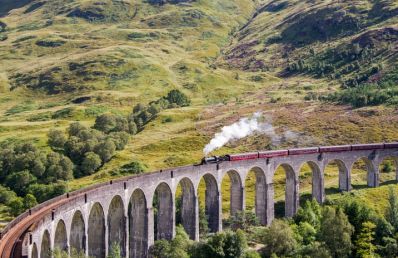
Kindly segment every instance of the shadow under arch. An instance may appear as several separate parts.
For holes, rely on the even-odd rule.
[[[125,214],[124,203],[120,195],[116,195],[112,200],[109,206],[108,219],[108,247],[110,247],[114,244],[120,245],[121,256],[124,257],[126,256],[126,219]]]
[[[38,255],[38,251],[36,243],[33,243],[32,251],[31,254],[31,258],[39,258]]]
[[[324,191],[324,182],[323,178],[322,173],[318,164],[313,161],[307,161],[302,164],[301,165],[299,171],[299,179],[303,178],[302,177],[302,173],[305,166],[309,166],[308,167],[311,171],[311,186],[312,184],[311,191],[311,197],[317,201],[319,203],[323,203],[324,201],[325,196]]]
[[[217,232],[221,230],[220,223],[220,203],[219,199],[220,195],[216,178],[211,174],[208,173],[201,177],[201,182],[203,178],[203,180],[206,188],[205,193],[205,213],[208,223],[209,230],[213,233]],[[197,190],[199,191],[200,186]],[[198,195],[199,197],[199,192]]]
[[[354,170],[356,165],[363,163],[365,167],[364,168],[360,168],[357,170],[365,170],[366,174],[366,185],[369,187],[376,187],[378,184],[378,172],[375,168],[372,162],[369,158],[365,157],[359,157],[351,166],[350,170],[351,172],[350,174],[351,178],[356,175],[355,174]],[[351,185],[353,185],[352,179],[351,181]],[[362,188],[361,186],[358,187]]]
[[[227,181],[226,187],[227,186],[229,186],[228,193],[229,191],[229,208],[230,214],[228,215],[232,216],[238,212],[243,210],[243,187],[242,180],[239,173],[235,170],[229,170],[224,176],[223,180],[222,181],[221,186],[223,189],[225,181]],[[224,201],[225,196],[222,200]],[[225,179],[229,179],[229,181],[228,181]]]
[[[194,240],[198,237],[196,236],[197,228],[196,222],[197,204],[197,196],[195,195],[195,191],[194,186],[192,182],[189,178],[185,177],[179,181],[178,186],[181,186],[181,194],[178,198],[176,192],[176,199],[175,203],[180,207],[178,212],[176,208],[176,219],[176,223],[181,223],[188,235],[189,235],[190,239]]]
[[[88,224],[88,254],[90,257],[103,258],[105,257],[105,217],[102,205],[97,202],[92,207],[89,215]]]
[[[347,167],[345,163],[341,160],[337,159],[332,159],[334,160],[329,160],[325,166],[324,173],[325,176],[326,174],[326,170],[331,166],[336,165],[338,169],[338,189],[334,190],[329,188],[325,191],[332,193],[332,192],[343,191],[347,191],[351,190],[351,184],[349,176],[349,172]]]
[[[245,181],[246,200],[248,196],[248,187],[247,182],[252,180],[251,175],[253,173],[255,182],[254,197],[254,208],[256,216],[262,225],[266,225],[270,223],[272,219],[267,212],[268,202],[268,198],[267,194],[269,189],[267,188],[269,187],[266,181],[265,172],[260,167],[254,167],[250,169]]]
[[[86,250],[86,241],[85,228],[85,224],[84,219],[82,214],[79,210],[74,213],[72,220],[70,235],[70,248],[73,249],[78,252],[78,253],[83,252]]]
[[[147,257],[148,243],[148,216],[147,201],[144,192],[140,189],[135,189],[130,198],[128,215],[129,223],[129,256],[133,258],[142,258]]]
[[[68,251],[68,244],[67,233],[65,224],[63,220],[59,220],[56,229],[54,239],[54,249],[57,249],[61,251]]]
[[[379,183],[380,185],[384,185],[392,183],[396,183],[398,180],[398,157],[390,156],[385,156],[379,165]]]
[[[172,192],[170,186],[166,183],[162,182],[156,187],[154,196],[153,197],[154,219],[155,225],[154,230],[155,228],[155,240],[165,239],[170,241],[173,237],[174,217],[173,211],[174,201],[172,196]]]
[[[284,170],[286,178],[285,179],[285,202],[284,209],[285,217],[289,217],[288,218],[292,217],[296,214],[299,205],[298,186],[299,183],[293,168],[288,164],[284,163],[277,166],[274,172],[273,178],[274,177],[275,179],[275,175],[279,168],[281,168]],[[276,202],[275,205],[276,207]]]
[[[46,231],[43,233],[41,246],[40,257],[41,258],[51,258],[52,256],[51,243],[50,234],[48,230],[44,230]]]

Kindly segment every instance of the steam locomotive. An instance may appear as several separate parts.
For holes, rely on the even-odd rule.
[[[291,149],[285,150],[263,151],[239,154],[229,154],[224,156],[220,156],[204,157],[199,165],[212,164],[217,164],[226,161],[238,161],[258,159],[268,159],[278,157],[282,157],[296,155],[323,153],[334,152],[354,151],[361,150],[376,150],[385,149],[398,148],[398,142],[394,142],[392,143],[387,143],[365,144],[352,145],[332,146],[319,147],[301,148]]]

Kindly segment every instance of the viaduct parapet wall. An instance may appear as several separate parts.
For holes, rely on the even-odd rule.
[[[321,203],[325,200],[325,189],[324,185],[325,169],[332,162],[339,167],[339,190],[344,191],[351,191],[351,173],[354,163],[361,159],[365,162],[367,170],[367,183],[369,187],[377,187],[379,183],[379,166],[387,158],[392,158],[398,165],[398,143],[385,148],[375,149],[358,148],[354,150],[297,154],[293,151],[287,156],[236,161],[226,161],[215,164],[208,164],[170,169],[116,180],[64,195],[39,206],[22,215],[9,225],[3,233],[0,248],[1,258],[26,256],[30,258],[50,258],[52,250],[57,249],[68,251],[73,249],[84,252],[87,256],[103,258],[108,254],[111,244],[115,243],[120,244],[123,256],[136,258],[147,257],[149,249],[156,239],[172,239],[175,234],[176,215],[175,208],[177,188],[180,184],[182,190],[181,223],[192,240],[199,240],[199,211],[198,190],[200,181],[204,179],[206,187],[205,196],[205,207],[210,232],[222,231],[222,197],[221,188],[222,180],[226,177],[230,177],[230,210],[232,214],[245,208],[245,181],[250,171],[254,172],[256,177],[255,192],[255,213],[263,225],[269,225],[274,218],[274,174],[280,166],[286,172],[285,195],[285,217],[293,217],[299,207],[299,173],[303,164],[308,164],[312,171],[312,197]],[[154,216],[153,202],[156,192],[158,207],[158,216]],[[398,170],[395,177],[398,181]]]

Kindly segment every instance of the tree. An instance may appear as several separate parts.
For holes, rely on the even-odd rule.
[[[106,140],[100,143],[95,147],[94,151],[101,159],[103,163],[108,162],[113,156],[116,150],[116,147],[114,143],[111,139],[106,139]]]
[[[238,211],[232,216],[227,220],[227,224],[229,224],[232,230],[242,229],[243,230],[247,231],[250,227],[259,225],[259,221],[254,212],[250,211]]]
[[[14,199],[9,203],[10,213],[15,217],[22,213],[24,211],[24,207],[23,200],[21,197],[18,197]]]
[[[127,144],[129,140],[129,134],[123,131],[119,132],[113,132],[109,134],[109,138],[112,139],[116,147],[116,150],[123,150]]]
[[[134,161],[132,162],[124,165],[120,168],[120,172],[123,174],[140,174],[144,172],[145,172],[145,166],[139,162],[138,161]]]
[[[297,213],[294,218],[297,224],[300,224],[301,222],[305,222],[311,225],[316,229],[319,229],[320,225],[321,213],[321,208],[319,204],[316,200],[312,199],[314,200],[309,201],[307,200],[303,206],[299,208],[298,212]]]
[[[337,210],[330,206],[326,206],[323,210],[319,235],[320,240],[324,242],[328,246],[331,253],[333,257],[348,257],[351,252],[351,236],[353,233],[353,228],[344,212],[339,208]]]
[[[145,105],[141,103],[138,103],[135,107],[134,105],[133,112],[135,114],[136,114],[144,110],[145,110]]]
[[[70,159],[61,154],[53,152],[52,152],[47,155],[47,168],[45,173],[43,182],[47,183],[51,183],[55,182],[59,180],[69,180],[73,178],[73,164]]]
[[[14,191],[10,190],[10,188],[0,185],[0,203],[7,205],[14,199],[17,197],[16,193]]]
[[[23,203],[24,209],[29,209],[37,205],[38,204],[36,198],[31,194],[27,194],[23,199]]]
[[[85,157],[80,168],[80,169],[84,176],[85,175],[90,175],[97,171],[100,166],[102,165],[102,161],[101,159],[96,153],[92,152],[89,152],[85,154]]]
[[[389,187],[388,208],[387,206],[386,217],[387,221],[394,227],[395,231],[398,231],[398,200],[397,196],[393,187]]]
[[[374,257],[375,252],[376,248],[374,244],[373,244],[375,232],[374,231],[376,225],[370,222],[365,222],[362,224],[362,228],[357,238],[356,245],[356,250],[357,256],[363,258],[367,258]]]
[[[176,104],[181,107],[189,106],[191,103],[190,99],[183,93],[180,91],[176,89],[172,90],[171,90],[166,97],[170,104]]]
[[[67,139],[65,135],[62,131],[53,129],[51,129],[48,133],[48,145],[54,149],[61,149],[63,148],[65,143],[67,140]]]
[[[160,111],[161,110],[160,106],[156,105],[158,104],[153,103],[149,106],[148,111],[152,116],[153,117],[157,115]]]
[[[6,179],[6,185],[12,189],[20,196],[26,195],[28,186],[35,183],[37,180],[28,170],[24,170],[24,171],[19,172],[9,175]]]
[[[243,256],[243,258],[261,258],[261,255],[257,252],[253,250],[249,250],[251,251],[246,251],[246,252]]]
[[[318,242],[314,242],[309,245],[304,246],[299,252],[301,256],[298,257],[313,258],[332,258],[332,257],[327,247],[324,245]]]
[[[207,257],[222,258],[238,258],[243,256],[247,247],[247,241],[244,232],[241,230],[237,230],[236,232],[228,231],[223,232],[210,236],[207,242],[208,247],[206,248],[206,252],[209,252]]]
[[[312,243],[316,240],[316,236],[317,232],[315,228],[310,224],[307,222],[301,222],[298,227],[298,231],[302,238],[303,243],[304,245],[308,245]]]
[[[138,130],[136,123],[134,121],[130,121],[129,124],[129,132],[132,136],[133,135],[137,134]]]
[[[154,245],[150,251],[152,257],[157,258],[189,258],[188,250],[192,244],[188,236],[181,225],[176,226],[176,235],[174,239],[169,242],[165,240],[160,240],[156,241]]]
[[[94,128],[105,133],[109,133],[109,132],[113,131],[117,124],[117,119],[115,115],[108,113],[104,114],[103,114],[97,117],[95,121]]]
[[[275,219],[269,228],[264,230],[259,236],[261,242],[265,245],[264,250],[264,254],[268,257],[274,254],[281,256],[286,256],[290,255],[294,251],[297,246],[297,242],[293,231],[289,224],[283,220]]]
[[[76,136],[71,136],[65,144],[64,151],[67,156],[76,164],[80,164],[84,156],[84,152],[85,144]]]
[[[70,124],[69,128],[67,130],[69,137],[73,136],[77,136],[78,135],[80,131],[87,130],[87,128],[79,123],[80,122],[75,122],[71,124]]]

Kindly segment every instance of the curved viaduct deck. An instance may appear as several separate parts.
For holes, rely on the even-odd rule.
[[[367,181],[369,187],[377,187],[379,183],[379,166],[385,158],[392,158],[398,163],[398,143],[390,144],[361,145],[353,145],[349,151],[321,151],[300,151],[290,150],[288,156],[234,161],[226,161],[216,164],[183,167],[125,178],[94,186],[61,196],[42,204],[23,214],[9,224],[3,232],[0,242],[0,250],[1,258],[18,257],[26,256],[35,258],[40,257],[51,257],[50,251],[56,248],[66,250],[77,249],[92,257],[105,257],[112,242],[120,244],[123,254],[127,257],[147,257],[148,249],[156,239],[172,239],[175,233],[175,199],[178,184],[182,186],[181,222],[191,238],[195,240],[199,239],[199,217],[198,190],[200,181],[203,177],[206,185],[205,205],[211,231],[216,232],[222,230],[222,207],[221,185],[224,177],[229,176],[231,181],[230,192],[230,213],[245,209],[245,194],[244,183],[249,171],[254,171],[256,176],[255,212],[263,225],[270,224],[274,217],[274,199],[273,176],[278,167],[282,167],[286,173],[285,216],[292,217],[299,207],[299,171],[303,164],[308,163],[312,171],[312,197],[322,203],[325,197],[324,180],[324,170],[331,161],[337,163],[339,170],[339,188],[343,191],[349,191],[351,187],[351,172],[353,164],[359,159],[364,160],[367,166]],[[158,205],[158,215],[155,220],[152,204],[156,192]]]

